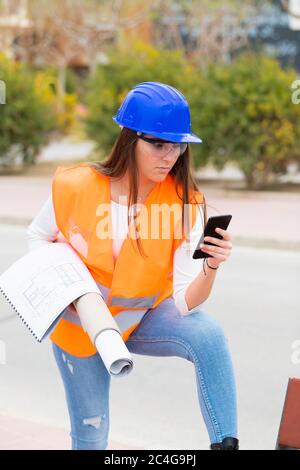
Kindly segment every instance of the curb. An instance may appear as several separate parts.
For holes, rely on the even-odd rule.
[[[280,250],[295,252],[300,251],[300,241],[297,242],[286,240],[267,239],[261,238],[254,238],[237,236],[233,236],[232,239],[233,244],[240,247],[259,248],[263,249]]]

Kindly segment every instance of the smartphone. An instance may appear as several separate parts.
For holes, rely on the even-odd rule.
[[[224,230],[226,230],[231,220],[232,216],[233,215],[227,214],[228,215],[213,216],[209,218],[196,248],[193,254],[193,259],[212,257],[213,256],[202,251],[199,244],[204,243],[210,245],[217,246],[209,241],[204,241],[204,237],[208,236],[220,239],[223,239],[222,235],[214,230],[218,227]]]

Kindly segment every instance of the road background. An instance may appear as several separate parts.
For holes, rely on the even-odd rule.
[[[233,215],[229,230],[233,241],[232,256],[220,268],[211,294],[206,303],[206,311],[220,321],[229,340],[237,379],[239,415],[239,437],[242,449],[274,449],[287,383],[289,376],[299,376],[299,364],[292,363],[293,343],[300,338],[299,306],[300,302],[299,280],[300,264],[300,193],[260,193],[218,189],[202,184],[208,205],[208,216],[227,212]],[[198,403],[194,365],[180,358],[162,358],[134,355],[134,369],[125,380],[112,380],[110,399],[110,448],[181,449],[207,449],[210,445]],[[17,448],[69,448],[69,423],[62,384],[49,342],[37,343],[8,305],[0,299],[0,339],[5,346],[6,360],[0,367],[0,449]],[[51,187],[51,175],[39,176],[1,176],[0,189],[0,273],[27,251],[25,232],[27,226],[49,195]]]

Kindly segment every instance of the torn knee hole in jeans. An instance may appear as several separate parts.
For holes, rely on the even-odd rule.
[[[66,358],[65,354],[62,354],[63,361],[66,363],[67,363],[67,365],[71,373],[73,374],[73,369],[74,371],[72,363]]]
[[[99,430],[102,419],[101,416],[95,416],[97,417],[85,418],[83,420],[83,424],[86,425],[92,426]]]

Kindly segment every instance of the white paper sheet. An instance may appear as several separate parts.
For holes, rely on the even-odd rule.
[[[101,293],[96,283],[85,265],[72,247],[66,243],[50,243],[31,251],[17,260],[0,276],[0,289],[6,299],[28,327],[38,341],[42,341],[49,333],[49,328],[53,328],[54,322],[58,320],[64,309],[80,296],[89,292]]]

